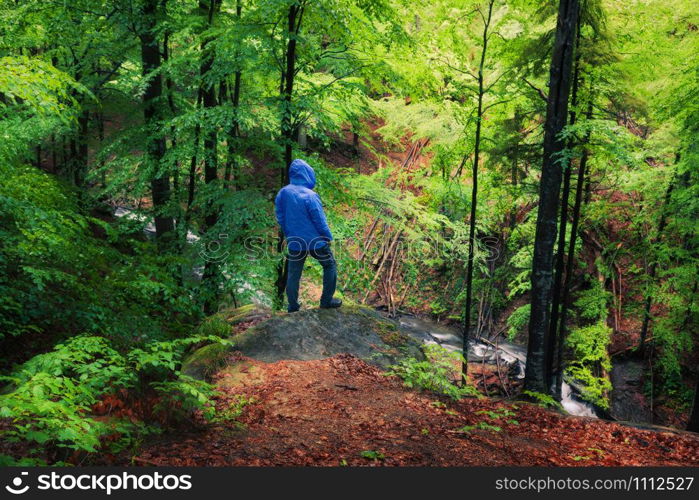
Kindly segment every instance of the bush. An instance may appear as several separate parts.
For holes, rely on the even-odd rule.
[[[574,355],[573,360],[566,369],[567,374],[585,385],[582,393],[583,398],[605,409],[609,407],[608,394],[612,387],[606,374],[611,368],[611,362],[607,349],[612,331],[603,320],[592,325],[572,330],[565,341],[572,348]]]
[[[97,331],[126,347],[134,343],[167,337],[198,320],[198,309],[188,290],[181,286],[172,270],[177,264],[174,257],[156,255],[154,245],[126,238],[104,221],[81,214],[74,194],[69,187],[50,175],[30,166],[14,167],[0,164],[0,239],[3,243],[0,247],[0,342],[22,335],[60,332],[66,337],[83,332]],[[97,238],[92,232],[103,232],[105,239]],[[119,251],[122,246],[129,249],[126,254]]]
[[[530,304],[526,304],[514,310],[508,318],[506,322],[508,327],[507,334],[508,340],[513,341],[518,333],[522,332],[527,326],[529,322],[531,305]]]
[[[157,429],[150,424],[170,424],[191,417],[197,410],[210,419],[215,413],[211,399],[215,392],[210,385],[179,374],[179,364],[187,346],[207,341],[228,342],[216,337],[198,337],[168,342],[154,342],[141,349],[134,349],[124,356],[115,350],[106,338],[82,335],[56,346],[53,351],[33,357],[15,370],[11,376],[1,378],[10,383],[9,392],[0,396],[0,417],[8,419],[9,427],[1,432],[4,439],[12,443],[21,442],[29,446],[31,455],[43,454],[50,463],[68,456],[60,450],[87,453],[93,453],[105,448],[114,453],[133,443],[136,438]],[[130,411],[123,411],[121,416],[96,417],[100,401],[108,397],[115,397],[121,407],[127,406],[130,398],[150,398],[157,403],[147,412],[138,415]]]
[[[448,396],[455,400],[468,396],[481,396],[475,388],[466,384],[459,386],[454,383],[459,374],[460,364],[464,361],[460,353],[451,352],[438,345],[426,345],[424,349],[427,360],[418,360],[414,358],[403,359],[399,364],[391,366],[388,374],[398,376],[403,380],[406,387],[423,389]]]

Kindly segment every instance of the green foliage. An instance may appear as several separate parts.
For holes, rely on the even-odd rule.
[[[514,310],[507,320],[507,324],[508,328],[507,333],[508,340],[513,341],[517,335],[524,331],[529,322],[531,304],[526,304]]]
[[[192,323],[198,316],[197,307],[187,290],[180,285],[172,272],[172,266],[178,261],[172,257],[155,255],[153,246],[124,235],[102,220],[81,214],[74,192],[59,180],[30,166],[13,167],[0,163],[0,172],[7,182],[0,183],[0,234],[5,244],[0,247],[0,337],[45,332],[65,332],[72,333],[98,331],[113,337],[117,342],[126,344],[161,337],[180,328],[177,322]],[[177,320],[166,319],[165,313],[176,315]],[[119,250],[125,246],[132,246],[128,253]],[[103,239],[94,235],[103,233]]]
[[[541,407],[548,408],[563,409],[560,403],[550,395],[532,391],[524,390],[523,394],[535,400]]]
[[[48,446],[94,452],[111,432],[126,436],[145,432],[140,423],[89,418],[90,407],[121,389],[159,398],[154,410],[179,421],[195,412],[214,420],[211,387],[178,374],[181,355],[196,342],[230,336],[230,324],[215,314],[196,327],[203,311],[251,300],[272,303],[279,256],[271,198],[279,187],[287,135],[307,136],[307,145],[293,143],[293,152],[312,163],[334,236],[341,292],[349,301],[370,301],[378,291],[390,309],[412,309],[461,320],[464,302],[479,75],[483,83],[473,297],[486,330],[503,321],[502,313],[525,300],[530,291],[546,91],[556,11],[555,2],[494,1],[487,54],[480,69],[485,3],[472,0],[440,0],[416,3],[386,0],[304,0],[304,15],[294,33],[288,33],[289,0],[246,2],[224,2],[211,12],[187,2],[158,2],[155,29],[146,28],[142,2],[30,1],[0,3],[3,26],[0,83],[0,345],[7,354],[0,367],[15,383],[7,411],[17,418],[13,438]],[[573,168],[587,155],[586,193],[572,269],[574,305],[568,341],[571,357],[566,373],[587,386],[586,398],[603,406],[609,391],[606,318],[612,311],[642,319],[644,298],[652,298],[650,330],[654,360],[653,395],[670,396],[679,408],[690,399],[686,381],[695,379],[690,353],[696,349],[699,188],[698,14],[689,0],[618,2],[582,1],[580,43],[576,47],[581,80],[577,91],[576,122],[561,133]],[[393,369],[409,385],[459,398],[474,391],[453,381],[460,358],[428,347],[428,361],[406,361]],[[176,243],[159,248],[142,233],[156,216],[176,221]],[[140,47],[146,31],[155,36],[162,64],[145,75]],[[530,307],[524,304],[505,319],[510,340],[526,329]],[[293,95],[284,96],[286,51],[292,38],[296,46]],[[169,181],[169,202],[155,207],[151,182],[158,177]],[[154,118],[144,126],[145,93],[156,80],[164,92],[152,101]],[[106,203],[133,206],[132,216],[114,220]],[[604,281],[589,277],[579,286],[592,252]],[[414,142],[430,139],[415,163],[404,162]],[[376,277],[387,246],[399,234],[397,251]],[[314,266],[305,276],[320,282],[320,271]],[[203,102],[203,91],[211,89],[216,97]],[[359,151],[348,143],[358,133]]]
[[[578,297],[574,304],[578,311],[578,314],[581,319],[591,321],[601,321],[605,320],[608,314],[608,304],[611,294],[603,289],[599,280],[591,280],[591,287],[578,293]]]
[[[571,331],[566,340],[567,344],[573,351],[574,357],[564,372],[584,385],[582,395],[584,399],[592,402],[603,408],[609,408],[608,396],[612,387],[607,375],[612,366],[607,349],[610,342],[611,330],[603,320],[592,325],[575,329]]]
[[[141,435],[154,431],[155,415],[166,414],[169,422],[177,422],[190,417],[194,411],[202,411],[205,417],[213,418],[216,413],[211,401],[214,394],[213,388],[206,383],[181,375],[177,369],[186,347],[204,342],[226,342],[218,337],[195,337],[169,342],[154,342],[142,349],[133,349],[125,355],[118,353],[106,338],[85,335],[75,337],[55,347],[53,351],[36,356],[20,366],[10,376],[2,378],[11,384],[9,390],[0,396],[0,417],[10,419],[10,427],[2,431],[3,438],[11,442],[24,442],[39,445],[45,450],[65,449],[93,453],[106,448],[116,452],[132,444]],[[132,397],[152,393],[158,402],[152,410],[152,422],[121,418],[100,419],[91,416],[93,407],[105,396]],[[103,442],[106,437],[116,434],[121,437],[116,441]]]
[[[0,57],[0,93],[3,97],[0,101],[0,135],[3,139],[0,143],[0,162],[16,161],[25,155],[27,143],[34,143],[53,133],[69,126],[75,115],[77,108],[77,102],[74,96],[76,92],[84,93],[88,91],[68,75],[47,62],[38,59],[22,56]]]
[[[479,422],[473,425],[468,425],[460,428],[458,431],[464,433],[469,433],[476,429],[489,431],[494,432],[501,432],[502,428],[498,426],[493,425],[486,422]]]
[[[424,349],[427,360],[422,361],[412,358],[404,359],[398,364],[391,367],[388,374],[398,376],[403,380],[406,387],[417,388],[445,395],[455,400],[465,397],[480,397],[480,393],[472,386],[465,383],[458,385],[454,382],[454,377],[460,368],[463,358],[459,353],[451,352],[437,345],[426,345]]]
[[[365,450],[360,453],[361,457],[369,460],[376,461],[381,461],[385,460],[385,455],[382,453],[378,451],[372,450]]]
[[[216,411],[210,419],[214,423],[220,424],[222,423],[231,424],[242,429],[244,425],[238,421],[247,406],[255,404],[258,400],[254,397],[250,397],[240,394],[242,395],[235,395],[231,404],[227,407]]]

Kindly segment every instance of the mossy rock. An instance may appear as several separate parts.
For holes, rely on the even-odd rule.
[[[197,327],[197,334],[202,335],[215,335],[223,337],[227,337],[233,333],[234,327],[242,323],[267,319],[273,315],[272,311],[266,308],[253,304],[249,304],[233,309],[225,309],[204,319],[201,324]]]
[[[397,323],[385,318],[375,311],[363,306],[351,305],[335,309],[309,309],[290,314],[273,314],[269,311],[270,318],[232,337],[235,346],[215,349],[210,346],[199,349],[184,362],[183,372],[192,376],[209,376],[222,368],[226,364],[227,350],[239,351],[247,357],[266,362],[274,362],[282,360],[310,360],[327,358],[342,353],[349,353],[383,369],[405,357],[425,358],[420,343],[401,330]],[[230,318],[240,319],[240,312],[231,311]],[[251,308],[247,314],[253,314]]]
[[[185,359],[182,365],[181,373],[202,380],[208,380],[217,372],[227,365],[226,360],[230,350],[228,346],[216,343],[207,345],[198,349]]]

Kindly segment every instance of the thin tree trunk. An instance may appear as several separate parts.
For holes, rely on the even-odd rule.
[[[167,250],[174,231],[174,218],[166,213],[170,198],[170,183],[169,174],[161,172],[160,163],[165,154],[166,148],[165,140],[159,130],[158,123],[162,116],[159,101],[162,95],[162,78],[158,71],[161,65],[161,59],[160,46],[156,37],[158,11],[160,0],[144,0],[143,15],[142,21],[145,29],[140,33],[142,65],[142,74],[147,80],[143,97],[144,115],[148,135],[147,144],[147,156],[153,171],[151,182],[152,197],[155,214],[156,237],[160,251]]]
[[[282,171],[281,186],[287,185],[289,178],[289,167],[292,159],[293,145],[295,137],[292,120],[293,119],[291,107],[295,79],[296,63],[297,38],[300,32],[301,25],[305,7],[305,1],[301,1],[298,5],[292,4],[289,9],[288,16],[288,37],[285,60],[286,64],[283,78],[284,82],[282,100],[281,136],[284,143],[284,163]]]
[[[218,179],[218,154],[217,150],[218,136],[216,128],[211,125],[204,127],[203,142],[204,164],[204,180],[206,185],[214,185]],[[219,266],[213,259],[206,259],[203,277],[208,292],[204,305],[205,314],[213,314],[217,303]],[[216,94],[216,89],[213,83],[206,83],[202,80],[202,104],[204,109],[211,109],[218,105]],[[205,204],[204,225],[206,231],[210,231],[216,224],[218,220],[218,212],[212,199],[208,199]],[[201,49],[203,58],[200,73],[203,80],[212,68],[214,57],[208,50],[210,39],[206,39],[202,43]],[[209,0],[208,6],[200,1],[200,8],[208,8],[208,25],[212,26],[214,14],[220,5],[220,0]]]
[[[224,174],[224,183],[226,188],[231,188],[231,183],[235,186],[239,174],[237,171],[237,162],[235,158],[235,152],[239,135],[239,124],[238,115],[240,99],[242,73],[239,66],[234,75],[234,84],[231,99],[233,109],[234,117],[228,132],[226,162]],[[236,0],[236,12],[237,22],[241,22],[242,10],[241,0]],[[225,93],[228,94],[228,83],[224,81]],[[239,64],[239,60],[240,54],[236,53],[236,63]]]
[[[689,420],[687,427],[687,431],[699,432],[699,379],[695,388],[693,405]]]
[[[195,196],[196,188],[196,174],[197,158],[201,132],[201,125],[199,119],[195,125],[193,142],[194,150],[190,162],[188,185],[188,192],[186,216],[187,218],[191,212],[191,211]],[[197,100],[195,106],[195,110],[200,107],[202,99],[202,93],[201,88],[198,91]]]
[[[552,268],[562,173],[559,163],[559,154],[565,146],[559,136],[566,123],[570,90],[575,38],[579,8],[579,0],[560,0],[555,42],[551,62],[547,112],[544,137],[544,154],[539,192],[539,205],[538,209],[532,271],[531,307],[525,387],[529,391],[548,393],[550,388],[546,378],[546,354],[548,342],[551,291],[553,283]]]
[[[88,136],[89,113],[87,110],[83,110],[78,118],[78,130],[75,142],[76,146],[76,155],[74,159],[73,180],[76,187],[81,188],[78,194],[81,194],[85,181],[88,165],[88,141],[87,134]]]
[[[560,220],[558,234],[558,245],[556,254],[554,282],[552,292],[551,318],[549,324],[549,335],[546,360],[546,376],[548,384],[552,385],[554,396],[560,400],[560,394],[556,391],[557,385],[554,379],[554,356],[556,352],[558,321],[560,305],[561,291],[564,269],[564,262],[570,186],[572,165],[569,160],[561,165],[564,169],[563,178],[563,187],[561,198]],[[580,81],[580,53],[577,49],[575,59],[575,65],[572,86],[572,96],[571,101],[572,109],[570,113],[569,125],[573,126],[576,122],[576,108],[578,101],[578,92]],[[576,41],[576,49],[580,44],[580,19],[578,18]],[[573,140],[569,140],[567,149],[572,150],[574,145]]]
[[[297,39],[300,31],[306,0],[302,0],[299,4],[293,4],[289,7],[288,18],[288,38],[285,59],[286,64],[282,76],[281,84],[282,92],[281,129],[280,134],[284,144],[284,155],[280,178],[280,188],[289,183],[289,169],[292,158],[294,136],[291,105],[295,78]],[[277,267],[276,294],[277,306],[281,306],[286,285],[287,271],[288,267],[285,257],[282,257]],[[277,248],[279,253],[283,253],[283,234],[279,230]]]
[[[554,371],[555,395],[561,395],[563,372],[563,353],[566,334],[566,324],[570,293],[575,263],[575,248],[578,231],[583,195],[589,151],[587,148],[592,134],[588,131],[583,141],[583,152],[578,167],[575,200],[573,211],[571,227],[571,234],[565,267],[566,271],[561,300],[561,309],[558,324],[556,367]],[[593,98],[591,95],[586,114],[586,119],[590,120],[592,116],[593,104]]]
[[[51,134],[51,158],[52,170],[54,174],[58,174],[57,158],[56,147],[55,134]]]
[[[173,117],[177,115],[177,109],[174,100],[174,84],[169,73],[166,77],[165,82],[167,90],[167,101],[170,112]],[[173,166],[173,187],[175,199],[176,199],[179,207],[180,193],[180,163],[178,159]],[[171,51],[169,45],[170,32],[166,31],[164,35],[163,50],[163,61],[167,64],[170,58]],[[175,150],[177,146],[176,129],[174,124],[170,127],[171,139],[171,148]]]
[[[469,230],[469,243],[466,283],[466,299],[463,323],[463,338],[462,353],[463,357],[462,368],[462,375],[465,379],[468,369],[468,342],[472,328],[471,319],[472,299],[475,235],[477,208],[478,178],[478,171],[480,155],[482,121],[483,115],[483,99],[485,94],[484,83],[484,69],[488,45],[488,34],[492,16],[494,0],[491,0],[488,5],[488,14],[484,18],[484,23],[481,54],[478,75],[478,102],[473,164],[472,169],[472,188]]]
[[[98,140],[101,147],[103,143],[105,138],[105,122],[104,113],[101,109],[97,114],[97,118]],[[103,167],[105,166],[101,160],[98,166],[101,170],[101,185],[102,189],[106,189],[107,185],[106,178],[106,172]]]

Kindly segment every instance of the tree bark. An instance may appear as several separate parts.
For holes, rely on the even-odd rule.
[[[478,75],[478,100],[473,163],[472,170],[472,189],[469,228],[469,245],[466,280],[466,301],[464,310],[462,356],[463,354],[462,373],[464,380],[468,370],[468,342],[472,328],[471,319],[473,274],[474,260],[475,233],[477,212],[478,175],[480,153],[483,110],[483,102],[485,93],[484,82],[484,69],[488,45],[490,22],[491,24],[494,0],[491,0],[488,5],[488,15],[483,17],[484,23],[481,54]]]
[[[570,90],[575,37],[579,7],[579,0],[560,0],[556,34],[550,70],[550,74],[547,113],[545,125],[543,163],[539,191],[539,202],[532,268],[531,307],[525,387],[529,391],[548,393],[550,389],[546,379],[546,360],[549,330],[551,289],[553,284],[552,266],[562,173],[559,163],[559,154],[565,146],[559,136],[566,123]]]
[[[287,20],[288,40],[285,55],[285,68],[282,72],[281,79],[282,98],[281,123],[280,135],[284,144],[284,155],[280,178],[280,188],[289,183],[289,169],[292,159],[294,135],[291,106],[296,68],[296,61],[297,39],[300,32],[306,0],[302,0],[299,4],[292,4],[289,8]],[[277,307],[281,307],[286,286],[287,268],[286,258],[282,257],[277,267],[276,294]],[[283,235],[280,230],[278,237],[277,248],[278,253],[283,253]]]
[[[205,184],[212,185],[218,181],[218,137],[217,128],[206,124],[203,128],[204,180]],[[213,66],[214,56],[208,47],[211,40],[207,38],[201,44],[202,62],[200,69],[202,103],[203,109],[210,109],[217,106],[216,87],[212,82],[206,83],[204,80]],[[206,314],[214,314],[218,299],[218,287],[219,267],[218,263],[212,259],[206,259],[203,276],[203,280],[206,285],[207,293],[204,303],[204,310]],[[208,233],[216,224],[218,220],[218,210],[214,208],[214,201],[210,198],[205,202],[204,228]],[[208,27],[212,25],[215,13],[220,6],[220,0],[209,0],[208,5],[201,1],[199,5],[201,9],[207,9],[207,19]]]
[[[228,82],[224,80],[222,84],[222,99],[225,97],[230,97],[234,115],[228,131],[226,162],[224,172],[224,185],[227,190],[236,183],[238,177],[237,166],[237,162],[235,158],[236,147],[239,136],[239,126],[238,113],[240,100],[241,82],[242,73],[239,66],[234,74],[234,81],[232,95],[229,96],[229,86]],[[242,14],[242,9],[241,0],[236,0],[236,14],[237,22],[240,23]],[[239,59],[240,54],[236,52],[236,65],[240,63]]]
[[[688,431],[699,432],[699,379],[695,387],[694,400],[687,428]]]
[[[159,249],[163,251],[168,249],[174,232],[174,220],[172,216],[166,214],[170,198],[170,180],[167,172],[163,173],[160,164],[165,154],[166,148],[165,139],[159,131],[158,123],[162,116],[159,101],[162,95],[162,78],[158,71],[161,65],[161,58],[160,47],[156,37],[157,19],[160,0],[144,0],[143,7],[142,23],[143,29],[139,35],[141,42],[142,74],[147,81],[143,97],[144,111],[144,117],[148,135],[147,144],[147,157],[152,166],[151,190],[155,216],[156,238]]]
[[[558,331],[556,348],[557,352],[554,374],[555,393],[558,397],[561,393],[563,376],[563,354],[566,335],[566,328],[567,314],[569,307],[569,298],[575,263],[575,248],[578,232],[583,196],[589,152],[587,147],[592,136],[589,131],[583,140],[583,152],[578,166],[575,198],[571,226],[571,234],[565,267],[566,271],[561,300],[561,310],[558,322]],[[586,114],[586,119],[591,120],[593,107],[593,98],[591,95]]]
[[[292,160],[293,145],[295,138],[293,123],[293,114],[291,108],[296,68],[296,61],[297,39],[300,32],[305,6],[305,1],[302,1],[298,4],[292,4],[289,8],[287,23],[288,37],[285,59],[286,64],[283,76],[282,108],[281,125],[281,136],[284,143],[284,165],[282,170],[281,183],[282,187],[288,183],[289,179],[289,167]]]
[[[76,151],[77,155],[75,158],[73,174],[73,181],[75,186],[79,188],[79,194],[82,194],[82,189],[84,185],[88,167],[88,138],[89,112],[84,109],[78,117],[78,128],[76,140]]]
[[[563,187],[561,198],[560,220],[558,234],[558,245],[556,254],[554,282],[552,292],[551,318],[549,324],[549,335],[546,360],[546,374],[547,382],[553,389],[553,395],[560,400],[560,395],[557,389],[558,385],[554,377],[554,360],[556,352],[558,323],[562,283],[564,270],[564,262],[570,186],[572,166],[568,160],[561,165],[564,169],[563,178]],[[572,96],[571,101],[572,109],[569,114],[569,125],[575,125],[577,117],[576,108],[578,101],[578,92],[580,81],[580,53],[577,49],[575,57],[575,65],[572,86]],[[580,19],[578,18],[576,41],[576,50],[580,44]],[[573,140],[568,140],[568,149],[572,150],[574,146]]]

